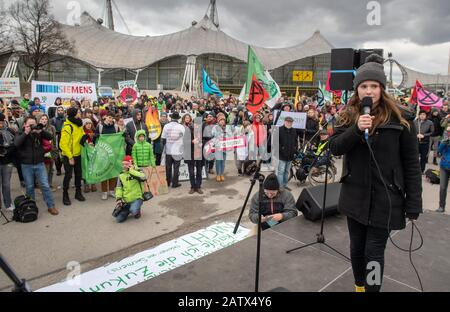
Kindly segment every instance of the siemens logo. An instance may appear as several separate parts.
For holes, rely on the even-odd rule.
[[[50,93],[69,94],[92,94],[94,89],[90,86],[67,86],[47,85],[39,84],[37,85],[36,86],[36,92],[39,93]]]

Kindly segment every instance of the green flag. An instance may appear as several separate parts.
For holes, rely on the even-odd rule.
[[[248,68],[247,77],[245,93],[246,98],[248,99],[250,90],[252,84],[253,76],[262,84],[263,88],[268,92],[269,98],[266,102],[267,105],[272,108],[276,103],[281,96],[281,92],[279,86],[271,76],[269,72],[265,70],[264,66],[259,59],[253,49],[249,45],[248,54],[248,60],[247,64]]]
[[[125,155],[124,140],[123,133],[116,133],[118,134],[101,135],[98,140],[95,147],[88,145],[82,148],[82,175],[87,184],[96,184],[119,176],[122,171],[122,161]]]

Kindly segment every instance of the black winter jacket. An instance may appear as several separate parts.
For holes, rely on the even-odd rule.
[[[343,173],[341,179],[342,187],[338,207],[341,213],[365,225],[388,229],[388,222],[390,230],[397,230],[404,229],[406,224],[405,220],[406,214],[422,214],[422,180],[418,154],[418,146],[416,130],[413,124],[409,119],[410,129],[400,124],[398,120],[392,119],[387,125],[379,127],[369,141],[379,165],[391,199],[392,206],[391,215],[388,197],[367,145],[363,138],[363,134],[356,125],[348,127],[337,127],[334,135],[330,140],[330,148],[333,155],[338,156],[344,155]]]
[[[279,159],[283,161],[293,161],[298,148],[297,134],[297,130],[293,128],[288,129],[284,126],[279,128]]]
[[[40,134],[30,133],[28,136],[24,133],[16,136],[14,140],[14,144],[17,149],[17,153],[21,164],[30,165],[36,165],[44,162],[44,155],[45,153],[42,144],[42,139],[51,140],[53,139],[51,134],[43,130]]]

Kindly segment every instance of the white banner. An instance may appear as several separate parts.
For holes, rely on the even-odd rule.
[[[307,114],[305,113],[301,113],[285,112],[283,111],[280,117],[277,122],[277,127],[280,127],[284,125],[284,121],[287,116],[291,117],[294,119],[293,128],[298,129],[306,129]],[[274,123],[276,119],[277,121],[277,117],[280,111],[275,109],[274,114]]]
[[[189,171],[188,166],[185,162],[186,161],[182,160],[180,166],[179,173],[180,171],[179,180],[179,181],[183,182],[186,181],[190,181],[189,175]],[[203,165],[202,175],[202,179],[205,180],[208,178],[207,173],[206,167],[204,166]],[[195,173],[195,168],[194,171]]]
[[[138,89],[137,85],[134,80],[131,80],[127,81],[119,81],[118,84],[119,90],[119,94],[123,89],[127,88],[131,88],[136,90],[137,92],[138,90]]]
[[[19,78],[0,78],[0,97],[7,98],[20,98],[21,96],[20,86],[20,82]]]
[[[73,99],[81,102],[82,99],[88,100],[92,103],[98,100],[97,95],[96,87],[95,83],[91,83],[87,84],[83,83],[68,83],[50,82],[32,81],[32,98],[38,97],[41,101],[41,104],[47,108],[53,106],[56,99],[60,97],[64,106],[70,106],[70,100]]]
[[[72,279],[39,290],[36,292],[119,292],[165,273],[232,245],[245,239],[251,231],[241,226],[235,236],[233,233],[234,227],[234,223],[220,223],[163,244],[120,261],[94,270],[80,275]]]

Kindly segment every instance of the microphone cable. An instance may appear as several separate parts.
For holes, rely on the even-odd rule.
[[[384,186],[386,194],[388,199],[389,205],[388,230],[389,239],[394,246],[398,249],[409,254],[409,258],[411,265],[414,270],[420,285],[421,292],[424,292],[422,281],[419,273],[414,263],[412,256],[413,253],[419,251],[423,246],[424,242],[422,234],[416,224],[414,220],[411,220],[412,225],[410,242],[408,249],[402,248],[397,245],[392,238],[390,233],[390,229],[392,209],[392,203],[388,188],[386,182],[383,177],[382,173],[371,146],[368,140],[366,140],[367,145],[369,149],[371,157],[374,162],[381,180]],[[415,228],[419,235],[421,241],[418,247],[414,248],[413,247],[414,236]]]

